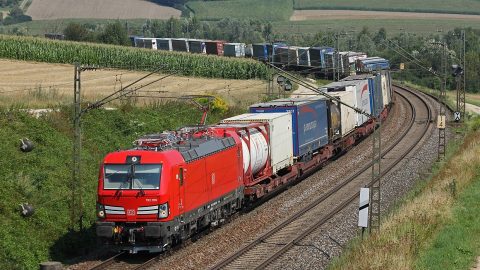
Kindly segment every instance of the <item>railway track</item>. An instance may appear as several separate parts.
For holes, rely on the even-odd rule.
[[[105,269],[114,270],[125,270],[123,269],[134,270],[147,269],[150,265],[157,261],[160,256],[163,256],[163,254],[159,256],[158,254],[128,254],[128,252],[121,252],[105,260],[91,268],[91,270],[107,270]]]
[[[330,190],[312,203],[257,239],[214,266],[212,269],[263,269],[269,265],[299,243],[305,237],[320,227],[357,198],[359,188],[368,184],[370,180],[370,170],[371,162],[359,171]],[[382,167],[387,168],[382,171],[382,177],[390,170],[417,145],[418,141],[407,146],[406,138],[420,138],[424,136],[432,118],[432,112],[424,97],[421,97],[409,90],[398,87],[397,93],[409,106],[411,116],[404,133],[389,147],[383,151],[382,156],[384,160],[388,160],[388,167],[384,167],[386,162],[382,160]],[[153,255],[146,257],[135,256],[135,262],[125,253],[121,253],[104,261],[90,269],[149,269],[168,254]],[[419,127],[411,129],[416,123]],[[391,155],[400,157],[395,160]]]
[[[337,185],[326,193],[292,216],[254,240],[252,242],[215,265],[212,269],[264,269],[292,248],[300,244],[301,240],[319,228],[338,213],[352,203],[358,196],[359,187],[372,184],[370,174],[371,162],[356,173]],[[382,152],[382,177],[390,171],[419,144],[429,129],[432,118],[432,109],[423,96],[405,88],[397,87],[396,93],[409,104],[411,115],[407,130],[392,144]],[[416,139],[412,143],[412,137]]]

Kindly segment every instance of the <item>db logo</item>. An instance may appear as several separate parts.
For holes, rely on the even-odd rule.
[[[135,210],[133,209],[128,209],[127,211],[127,215],[130,216],[134,216],[135,214]]]

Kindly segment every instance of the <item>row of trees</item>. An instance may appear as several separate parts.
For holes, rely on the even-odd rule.
[[[105,42],[108,35],[113,34],[116,38],[113,39],[111,43],[125,45],[129,44],[125,40],[128,34],[133,35],[149,37],[168,37],[177,38],[182,37],[217,40],[227,40],[233,42],[255,43],[269,41],[272,37],[272,24],[254,20],[244,20],[226,19],[216,22],[202,22],[194,18],[182,20],[173,18],[165,21],[159,20],[146,20],[144,24],[139,28],[130,27],[127,23],[123,24],[119,21],[109,24],[104,27],[98,27],[97,25],[72,23],[68,25],[64,31],[67,39],[76,41]],[[126,37],[119,41],[119,35]]]
[[[441,73],[441,61],[442,47],[434,44],[437,42],[443,42],[447,45],[449,64],[460,64],[459,57],[460,53],[463,49],[463,43],[460,39],[460,28],[443,34],[436,33],[428,36],[422,36],[406,32],[395,35],[389,35],[385,29],[373,32],[366,28],[357,33],[349,32],[319,32],[315,34],[305,34],[292,32],[287,34],[274,33],[271,23],[255,20],[224,19],[216,22],[201,22],[194,17],[189,19],[146,20],[141,28],[133,28],[118,21],[102,27],[90,24],[81,25],[73,23],[67,26],[65,33],[67,39],[81,41],[99,42],[122,45],[131,45],[127,35],[136,35],[148,37],[186,37],[191,38],[220,40],[249,43],[281,41],[300,46],[327,46],[336,47],[337,43],[340,51],[352,51],[365,52],[369,55],[381,56],[390,60],[393,68],[398,68],[400,63],[405,63],[407,69],[398,75],[402,78],[425,86],[439,88],[439,80],[434,77],[431,72],[425,70],[413,62],[417,62],[426,68]],[[480,30],[468,28],[466,32],[466,76],[467,90],[473,92],[480,92]],[[448,87],[454,90],[455,84],[454,78],[449,77]],[[412,57],[418,60],[411,62]],[[410,61],[404,56],[409,55]]]
[[[3,13],[0,12],[0,25],[8,25],[29,21],[33,19],[29,16],[24,14],[23,10],[17,5],[14,5],[10,10],[7,17],[5,18],[3,17]],[[9,5],[8,5],[6,6],[11,6]]]
[[[100,29],[96,25],[92,24],[86,24],[70,23],[64,30],[64,34],[67,40],[78,41],[93,42],[97,42],[118,45],[123,45],[127,46],[131,44],[129,39],[127,29],[118,21],[113,23],[108,24]]]
[[[17,6],[19,4],[20,0],[0,0],[0,7],[4,8],[6,7],[10,7]]]

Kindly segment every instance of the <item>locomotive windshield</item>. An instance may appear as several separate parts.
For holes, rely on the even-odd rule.
[[[162,165],[158,164],[107,164],[104,168],[104,189],[136,189],[140,190],[149,189],[159,189]]]

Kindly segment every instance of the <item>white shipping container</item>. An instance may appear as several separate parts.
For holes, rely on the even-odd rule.
[[[371,114],[370,92],[368,86],[368,80],[366,79],[364,80],[341,81],[328,84],[326,87],[336,88],[339,89],[344,89],[344,92],[349,92],[347,91],[353,92],[354,97],[352,103],[346,103],[354,107],[364,111],[369,114]],[[355,112],[355,125],[360,126],[370,119],[370,118],[363,114]],[[329,92],[329,94],[333,94],[337,92]]]
[[[382,86],[383,102],[384,106],[391,103],[392,101],[392,95],[390,81],[390,75],[382,72]]]
[[[269,123],[269,129],[268,133],[270,139],[269,143],[270,161],[274,174],[280,170],[293,164],[293,144],[292,117],[290,112],[284,113],[263,113],[243,114],[222,120],[221,122],[226,124],[230,123],[234,124],[247,123],[252,123],[265,122]]]
[[[356,126],[356,112],[352,109],[344,105],[340,105],[341,115],[341,127],[342,137],[346,136],[354,130]],[[346,104],[353,105],[355,101],[354,91],[341,91],[339,92],[329,92],[328,94],[332,96],[336,97]]]
[[[355,86],[353,90],[355,95],[355,107],[364,111],[369,114],[371,114],[370,94],[369,91],[368,84],[368,80],[359,80],[357,81],[352,81],[348,82],[351,83]],[[360,126],[369,120],[369,118],[365,115],[360,113],[356,113],[356,126]]]

